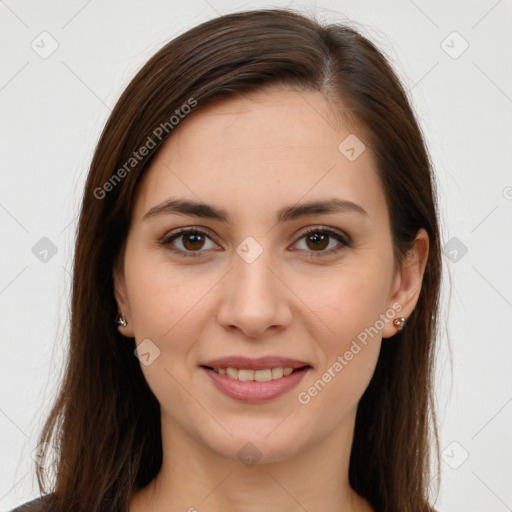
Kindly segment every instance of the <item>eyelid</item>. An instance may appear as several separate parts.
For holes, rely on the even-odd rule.
[[[196,233],[201,234],[205,234],[213,240],[219,245],[220,245],[216,240],[216,236],[209,228],[202,226],[197,226],[188,226],[169,231],[160,239],[161,243],[172,238],[184,234]]]
[[[218,246],[222,245],[216,241],[216,238],[208,228],[201,226],[186,226],[188,227],[179,228],[166,233],[160,239],[158,243],[164,246],[168,246],[171,251],[178,254],[186,257],[191,256],[193,257],[198,256],[207,251],[185,251],[173,247],[171,242],[183,235],[192,234],[197,234],[204,235],[212,240]]]
[[[324,232],[336,235],[343,239],[344,243],[351,246],[352,241],[349,235],[343,231],[333,228],[326,226],[318,225],[316,226],[311,226],[303,229],[296,235],[299,239],[308,234],[314,232]]]

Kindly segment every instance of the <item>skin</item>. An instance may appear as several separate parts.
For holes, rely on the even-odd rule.
[[[130,512],[182,510],[259,512],[264,509],[270,512],[314,510],[366,512],[374,509],[348,485],[348,469],[357,405],[372,376],[382,342],[391,343],[396,330],[390,320],[307,405],[299,402],[297,394],[311,387],[363,331],[397,303],[403,308],[396,316],[409,317],[418,299],[428,251],[428,234],[419,229],[414,247],[401,266],[395,265],[386,201],[369,147],[353,162],[338,150],[338,145],[352,132],[364,141],[364,133],[334,112],[321,93],[272,88],[234,99],[221,100],[188,117],[163,145],[139,185],[125,251],[114,273],[115,299],[128,324],[119,330],[138,344],[148,338],[160,349],[160,356],[140,368],[161,406],[163,467],[149,486],[131,496]],[[264,404],[247,404],[227,397],[216,389],[199,364],[213,358],[230,355],[260,356],[271,355],[287,356],[306,361],[313,367],[296,389]],[[146,211],[172,197],[203,201],[229,211],[231,223],[170,213],[142,220]],[[281,207],[332,197],[353,201],[366,210],[366,215],[351,211],[313,215],[278,224],[274,218]],[[326,228],[349,235],[353,243],[334,254],[331,250],[341,245],[334,237],[319,250],[302,232],[307,227]],[[181,227],[198,227],[208,235],[200,240],[181,235],[171,243],[178,251],[201,252],[198,257],[180,256],[158,242],[165,235]],[[246,237],[254,238],[263,252],[250,264],[235,251]],[[244,466],[236,454],[249,441],[261,452],[261,459],[252,467]]]

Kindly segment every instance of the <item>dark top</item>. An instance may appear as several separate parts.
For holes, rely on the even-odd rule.
[[[48,498],[49,494],[44,496],[40,497],[33,500],[25,503],[12,510],[11,512],[50,512],[47,506],[49,500]]]
[[[51,512],[47,507],[48,500],[47,495],[25,503],[9,512]],[[436,512],[436,508],[432,511]]]

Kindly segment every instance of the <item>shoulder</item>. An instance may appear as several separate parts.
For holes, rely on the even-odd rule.
[[[14,509],[9,512],[52,512],[48,507],[51,496],[50,494],[32,500],[22,504],[18,506]]]

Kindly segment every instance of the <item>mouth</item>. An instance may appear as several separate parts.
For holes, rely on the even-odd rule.
[[[231,379],[246,382],[254,381],[255,382],[268,382],[273,380],[277,380],[292,374],[311,367],[310,365],[305,365],[297,368],[287,367],[276,367],[256,370],[248,369],[240,369],[232,367],[213,367],[202,365],[201,367],[214,372],[220,375],[224,375]]]
[[[201,365],[201,367],[217,390],[232,399],[241,402],[254,404],[274,400],[295,388],[312,368],[309,364],[295,368],[289,367],[281,367],[265,368],[257,370],[229,367],[216,367]]]

